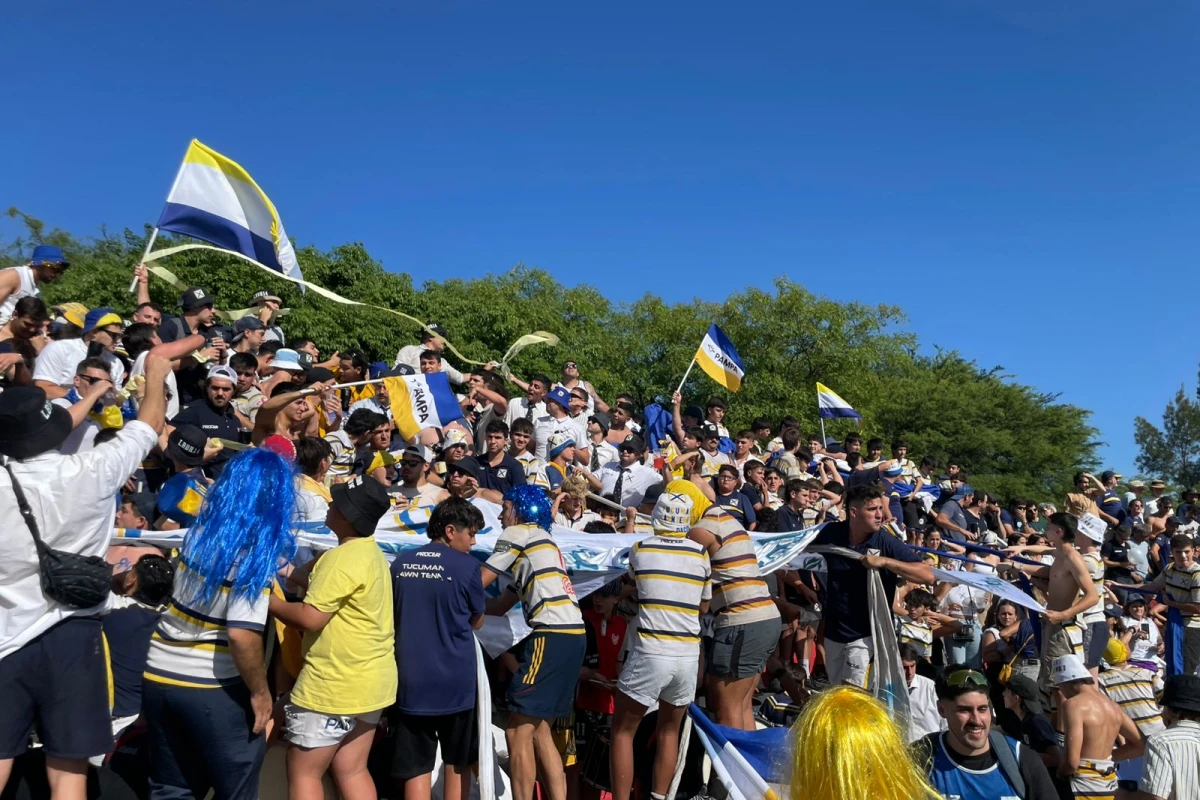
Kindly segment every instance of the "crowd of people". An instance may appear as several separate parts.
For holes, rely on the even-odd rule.
[[[480,750],[494,741],[479,725],[478,697],[491,696],[513,800],[693,796],[720,790],[678,773],[681,726],[693,701],[726,728],[793,727],[792,797],[941,797],[968,800],[1131,797],[1200,798],[1200,565],[1195,560],[1200,493],[1183,490],[1177,504],[1163,484],[1081,472],[1064,498],[999,498],[971,487],[968,464],[912,458],[903,439],[825,438],[791,417],[726,427],[732,399],[716,396],[691,406],[676,392],[653,419],[626,394],[605,399],[569,359],[558,376],[514,376],[497,365],[462,373],[443,356],[452,321],[424,325],[419,340],[382,364],[357,349],[323,355],[317,342],[285,333],[280,298],[265,291],[220,301],[252,310],[231,321],[204,287],[186,288],[170,313],[152,302],[142,266],[132,315],[68,302],[48,308],[39,291],[70,266],[57,247],[38,246],[29,264],[0,271],[0,455],[4,457],[0,589],[0,786],[41,776],[55,800],[96,796],[95,774],[109,775],[108,792],[171,800],[257,797],[268,744],[285,742],[288,798],[317,800],[330,779],[346,800],[468,798]],[[386,383],[361,381],[443,372],[458,394],[463,418],[405,440],[396,427]],[[628,573],[579,598],[556,535],[628,534]],[[769,573],[759,568],[756,535],[808,531],[819,558]],[[373,534],[395,510],[427,513],[428,545],[385,555]],[[483,657],[474,635],[487,619],[518,613],[531,632],[505,653]],[[910,713],[896,722],[878,701],[882,646],[902,665]],[[485,504],[496,504],[502,529],[490,554],[475,553]],[[188,531],[176,549],[116,536],[116,531]],[[328,550],[297,547],[296,528],[317,523],[338,541]],[[876,578],[891,608],[888,620],[870,602]],[[1013,591],[987,592],[978,576],[1000,577]]]

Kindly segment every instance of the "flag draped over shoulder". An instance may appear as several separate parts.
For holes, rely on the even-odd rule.
[[[388,392],[390,407],[398,429],[405,439],[412,439],[422,430],[428,428],[441,428],[450,422],[464,417],[447,377],[444,373],[427,374],[386,378],[383,382]]]
[[[828,419],[833,418],[852,418],[861,419],[861,414],[856,411],[842,398],[823,384],[817,382],[818,412],[819,417]]]
[[[239,164],[192,139],[157,226],[161,230],[187,235],[244,256],[268,268],[293,278],[302,278],[295,252],[273,203],[246,171]]]
[[[713,323],[699,346],[695,359],[696,363],[715,381],[731,391],[735,392],[739,390],[745,373],[745,369],[733,345],[720,328]]]

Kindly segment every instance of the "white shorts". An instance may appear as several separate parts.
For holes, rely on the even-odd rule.
[[[648,707],[656,706],[660,701],[677,707],[688,706],[695,698],[699,665],[699,653],[693,656],[669,656],[649,655],[633,650],[628,656],[617,683],[617,688],[635,702]]]
[[[286,739],[293,745],[307,749],[326,747],[336,745],[352,732],[359,721],[371,725],[376,725],[381,718],[382,709],[357,715],[333,715],[311,710],[289,703],[285,707],[286,724],[285,729]]]
[[[872,650],[872,637],[867,637],[848,643],[841,643],[826,639],[825,644],[826,668],[830,686],[851,685],[866,689]]]

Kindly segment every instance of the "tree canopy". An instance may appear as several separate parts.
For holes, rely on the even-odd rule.
[[[1163,414],[1163,424],[1161,428],[1142,417],[1136,417],[1134,437],[1140,451],[1137,460],[1137,467],[1147,474],[1157,476],[1175,486],[1188,488],[1200,485],[1200,389],[1191,397],[1181,385],[1174,399],[1167,404]]]
[[[321,251],[310,246],[296,249],[306,279],[349,298],[441,322],[454,345],[467,356],[482,361],[502,355],[517,337],[541,328],[560,336],[559,347],[531,346],[509,364],[518,376],[541,372],[557,377],[562,360],[577,359],[582,374],[606,399],[627,391],[643,405],[671,395],[710,323],[720,324],[736,347],[748,372],[741,391],[730,400],[727,424],[735,431],[762,415],[774,424],[787,413],[799,418],[806,433],[818,430],[815,384],[818,379],[835,390],[865,416],[859,432],[865,437],[905,438],[914,457],[933,456],[942,467],[951,457],[964,465],[974,486],[1003,496],[1061,497],[1076,469],[1093,467],[1097,443],[1086,410],[1058,402],[1058,397],[1015,382],[998,368],[985,369],[952,351],[922,356],[916,337],[902,329],[904,313],[896,306],[838,302],[816,295],[784,276],[768,291],[752,288],[728,295],[724,302],[668,302],[649,292],[633,303],[613,304],[593,285],[563,286],[547,271],[518,265],[504,274],[413,285],[410,275],[385,271],[360,242]],[[228,255],[196,249],[160,262],[188,284],[206,287],[227,311],[245,307],[255,291],[267,287],[293,311],[283,320],[288,335],[312,337],[324,353],[358,346],[374,360],[391,361],[399,348],[416,340],[417,326],[385,312],[333,303]],[[22,263],[35,243],[59,244],[74,264],[59,281],[43,289],[47,303],[78,301],[90,307],[107,305],[127,315],[133,311],[133,297],[127,290],[132,268],[144,248],[148,231],[79,238],[12,209],[28,233],[0,244],[8,263]],[[701,404],[724,391],[696,369],[684,389],[685,401]],[[178,291],[152,278],[150,295],[169,312],[177,307]],[[852,420],[827,421],[827,435],[841,437],[856,428]],[[170,237],[159,237],[159,248],[170,246]]]

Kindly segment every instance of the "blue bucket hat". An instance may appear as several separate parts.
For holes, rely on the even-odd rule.
[[[65,266],[70,264],[69,263],[60,247],[50,245],[39,245],[34,248],[30,264],[33,266],[39,266],[47,264],[60,264]]]

